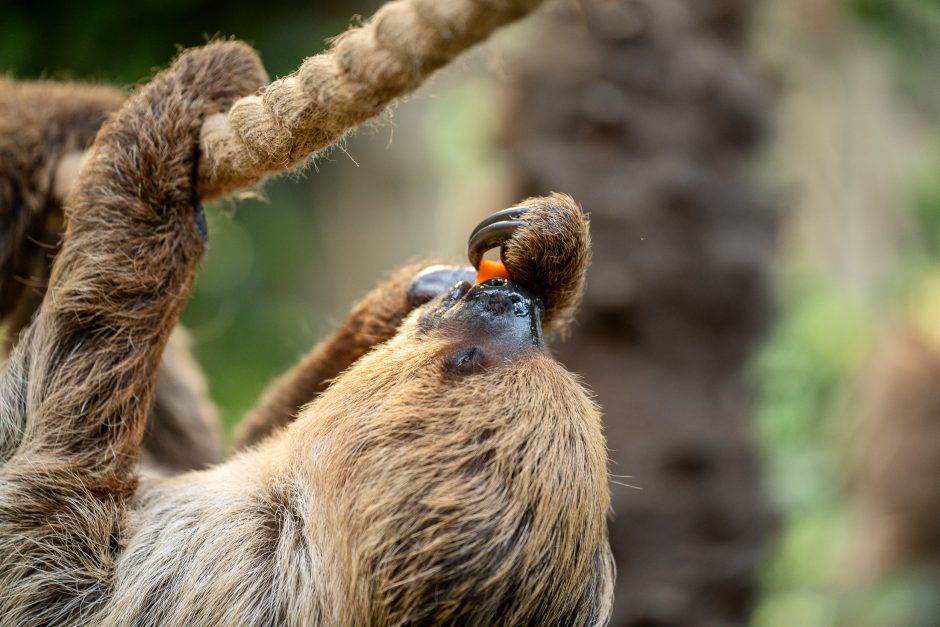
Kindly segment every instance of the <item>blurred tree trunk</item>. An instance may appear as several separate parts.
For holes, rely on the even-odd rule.
[[[568,3],[541,14],[515,85],[505,139],[523,196],[556,190],[570,193],[591,213],[595,256],[577,330],[557,353],[570,369],[584,375],[605,411],[614,478],[611,540],[618,568],[614,625],[733,625],[745,623],[754,600],[757,568],[773,525],[762,491],[756,451],[749,435],[751,393],[744,372],[769,318],[769,268],[775,248],[776,214],[745,181],[747,161],[765,133],[772,103],[765,86],[750,67],[743,40],[748,0],[583,0],[580,10]]]

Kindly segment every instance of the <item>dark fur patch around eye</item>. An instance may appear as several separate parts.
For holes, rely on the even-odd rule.
[[[479,348],[474,346],[463,349],[454,354],[447,360],[446,365],[448,371],[457,374],[468,374],[481,371],[484,366],[484,358],[483,351]]]

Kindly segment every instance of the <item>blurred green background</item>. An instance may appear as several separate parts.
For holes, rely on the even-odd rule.
[[[860,529],[858,504],[848,497],[855,477],[856,447],[871,369],[877,371],[882,352],[898,326],[912,327],[924,336],[936,338],[940,313],[931,302],[936,299],[940,225],[940,89],[936,80],[940,49],[940,3],[935,0],[849,0],[829,3],[766,3],[756,36],[762,58],[783,72],[777,138],[763,167],[774,180],[787,182],[796,211],[787,219],[779,275],[778,323],[751,368],[758,387],[756,430],[765,457],[770,491],[782,519],[775,550],[763,573],[764,598],[754,617],[754,625],[781,627],[792,625],[940,626],[940,579],[934,567],[912,560],[874,576],[861,558],[869,540]],[[940,498],[939,476],[909,476],[910,483],[925,482]],[[938,441],[937,428],[920,435]]]
[[[755,167],[771,189],[781,190],[787,210],[777,271],[779,307],[776,324],[749,370],[757,388],[754,428],[766,469],[768,489],[781,516],[779,535],[761,575],[763,594],[752,624],[767,627],[850,625],[927,627],[940,624],[940,585],[932,572],[916,565],[864,584],[852,579],[853,507],[846,496],[848,443],[856,426],[854,405],[859,378],[886,324],[909,317],[931,334],[940,323],[923,310],[940,267],[940,0],[767,0],[760,2],[751,35],[754,62],[773,69],[778,85],[777,136]],[[506,38],[445,71],[384,123],[368,128],[315,163],[305,174],[267,184],[263,196],[210,208],[210,250],[184,318],[226,424],[231,427],[269,382],[339,321],[348,307],[386,272],[418,255],[441,255],[460,262],[469,227],[504,201],[507,184],[498,144],[501,82],[512,79],[502,51]],[[165,0],[5,3],[0,24],[0,70],[22,78],[80,79],[132,86],[171,60],[178,46],[196,45],[213,36],[235,36],[255,45],[272,77],[283,76],[379,3],[347,0],[328,3]]]

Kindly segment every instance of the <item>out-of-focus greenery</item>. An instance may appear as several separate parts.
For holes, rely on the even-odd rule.
[[[936,107],[940,102],[940,91],[933,87],[940,58],[940,0],[843,0],[862,23],[883,37],[898,57],[894,70],[899,85],[914,101],[921,100],[927,106]]]
[[[913,200],[913,207],[919,228],[919,233],[923,239],[925,256],[932,261],[940,260],[940,177],[934,173],[940,172],[940,157],[936,161],[931,163],[924,176],[922,184],[916,189]],[[940,138],[938,138],[938,158],[940,155]]]
[[[755,428],[763,449],[770,492],[782,516],[781,531],[762,577],[765,597],[753,619],[754,627],[894,627],[932,627],[940,614],[940,601],[936,597],[936,582],[920,571],[902,572],[884,580],[861,585],[849,573],[855,528],[844,494],[847,439],[852,425],[847,418],[853,382],[869,348],[876,321],[867,305],[841,288],[804,271],[784,278],[783,301],[786,305],[775,331],[756,362],[754,374],[760,385]]]
[[[310,197],[303,186],[273,185],[268,187],[268,202],[241,201],[236,217],[220,206],[208,209],[210,233],[209,252],[198,276],[195,292],[184,313],[183,321],[192,335],[197,356],[209,378],[211,391],[227,427],[233,427],[258,397],[272,377],[284,370],[320,337],[328,326],[322,302],[311,284],[325,277],[315,276],[315,269],[323,266],[317,242],[322,233],[317,212],[310,207]]]
[[[780,316],[775,329],[755,363],[753,374],[758,384],[756,434],[764,449],[769,490],[782,517],[780,536],[763,573],[764,596],[752,623],[757,627],[930,627],[940,624],[940,580],[915,566],[864,584],[852,579],[851,564],[855,526],[846,496],[847,452],[855,423],[851,404],[861,365],[871,357],[872,340],[884,319],[900,314],[901,304],[922,289],[940,265],[940,163],[934,162],[910,177],[911,194],[897,204],[908,209],[915,234],[913,244],[904,254],[891,284],[883,287],[886,304],[875,306],[858,298],[817,269],[807,268],[783,273]],[[940,0],[845,0],[862,25],[879,34],[895,54],[897,87],[926,111],[940,114],[940,93],[933,81],[940,58]],[[784,261],[791,270],[794,260]]]
[[[97,79],[115,83],[134,83],[145,78],[156,68],[165,66],[180,46],[199,45],[214,36],[234,36],[247,41],[262,51],[266,68],[275,76],[290,73],[303,57],[317,52],[324,46],[326,38],[342,32],[349,24],[350,16],[358,10],[374,6],[375,2],[352,2],[345,0],[323,3],[288,0],[272,3],[237,0],[233,2],[182,0],[160,0],[75,2],[40,0],[35,2],[19,1],[4,3],[0,31],[0,70],[21,77],[47,76],[56,78]]]
[[[804,270],[783,277],[782,299],[783,308],[775,330],[754,364],[753,375],[759,387],[755,420],[756,435],[763,448],[768,490],[782,518],[780,532],[762,576],[763,598],[753,619],[754,627],[935,627],[940,616],[939,582],[931,575],[915,568],[862,584],[850,575],[853,543],[860,541],[845,493],[848,442],[854,426],[851,411],[852,395],[864,360],[870,357],[871,342],[879,320],[870,307],[837,284],[820,278],[818,273]]]
[[[846,0],[849,6],[857,16],[861,17],[889,39],[895,47],[907,53],[917,52],[921,54],[927,49],[936,53],[940,48],[940,0]]]

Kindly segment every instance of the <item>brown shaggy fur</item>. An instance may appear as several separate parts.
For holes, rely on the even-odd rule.
[[[107,116],[121,105],[126,95],[111,87],[38,81],[18,82],[0,76],[0,321],[4,326],[6,350],[11,348],[22,330],[36,314],[45,293],[51,267],[61,241],[64,224],[57,186],[73,187],[77,171],[63,172],[62,164],[89,147]],[[163,472],[177,472],[204,467],[222,460],[222,443],[217,412],[207,396],[205,380],[190,353],[184,330],[178,328],[166,350],[156,385],[156,398],[145,441],[144,464]]]
[[[239,427],[235,447],[240,448],[257,443],[274,431],[294,420],[300,409],[324,391],[334,379],[374,346],[393,337],[404,319],[413,307],[408,294],[410,285],[415,276],[432,262],[423,262],[400,269],[356,305],[341,328],[304,357],[298,364],[271,385],[260,401]]]
[[[5,624],[208,625],[601,624],[609,615],[613,577],[606,527],[608,505],[606,455],[598,410],[579,382],[535,342],[469,372],[449,369],[453,354],[477,344],[489,351],[494,339],[470,331],[444,307],[460,308],[445,293],[404,316],[411,304],[399,298],[409,270],[393,277],[352,313],[348,339],[321,348],[326,366],[308,378],[289,373],[270,415],[319,394],[292,423],[221,466],[171,477],[138,478],[136,468],[161,356],[190,290],[205,244],[195,182],[200,122],[257,85],[258,62],[247,46],[218,43],[185,54],[130,99],[102,130],[67,208],[68,227],[43,304],[0,374],[0,577],[0,616]],[[531,233],[533,251],[559,250],[573,280],[584,280],[588,241],[581,213],[546,214],[546,233],[578,231],[577,247]],[[530,286],[547,303],[578,300],[569,283]],[[362,356],[324,389],[323,380],[395,326],[394,335]],[[313,359],[297,366],[308,372]]]

